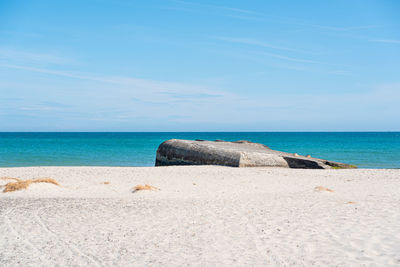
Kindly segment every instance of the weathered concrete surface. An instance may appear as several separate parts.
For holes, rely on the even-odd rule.
[[[158,147],[155,166],[184,165],[219,165],[237,167],[281,167],[294,168],[317,169],[344,168],[355,168],[355,166],[326,160],[302,156],[294,154],[273,150],[262,144],[254,143],[247,141],[226,142],[221,140],[212,141],[196,140],[197,141],[187,140],[172,139],[164,142]]]

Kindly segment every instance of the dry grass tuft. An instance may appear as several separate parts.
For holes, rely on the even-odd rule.
[[[105,181],[105,182],[102,183],[105,184],[107,185],[111,183],[109,181]]]
[[[330,192],[334,192],[333,190],[325,187],[319,186],[317,186],[313,189],[318,192],[325,191]]]
[[[356,202],[350,201],[349,201],[344,204],[356,204]]]
[[[55,180],[51,178],[39,178],[37,179],[33,179],[31,180],[33,184],[34,183],[49,183],[59,186],[61,185]]]
[[[146,190],[155,191],[159,190],[159,189],[150,185],[146,184],[147,185],[142,186],[144,185],[138,185],[134,187],[133,187],[132,191],[133,189],[133,193],[134,192],[142,190]]]
[[[1,177],[0,180],[8,180],[21,181],[20,179],[12,177]]]
[[[17,182],[10,182],[4,185],[5,189],[4,187],[3,193],[16,191],[19,190],[26,189],[33,183],[50,183],[59,186],[59,183],[55,180],[51,178],[41,178],[25,180],[21,180],[16,178],[7,177],[3,177],[2,180],[13,180]]]
[[[10,182],[6,184],[4,189],[2,193],[11,192],[28,188],[28,186],[32,183],[27,180],[28,181],[24,181]]]

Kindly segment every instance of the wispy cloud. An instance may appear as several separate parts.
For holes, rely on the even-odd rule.
[[[188,6],[199,7],[215,9],[217,9],[234,12],[238,13],[251,14],[258,14],[260,13],[250,10],[246,9],[238,8],[233,7],[216,5],[204,4],[197,3],[186,1],[178,0],[176,0],[173,2]]]
[[[0,31],[0,34],[4,34],[12,36],[26,37],[29,38],[37,38],[42,37],[42,35],[34,32],[25,32],[9,31]]]
[[[18,50],[5,47],[0,47],[0,60],[4,60],[8,62],[13,61],[20,62],[41,63],[58,64],[62,64],[69,63],[72,61],[71,59],[52,54],[46,53],[29,52],[25,51]]]
[[[65,71],[54,70],[50,69],[40,68],[28,66],[21,65],[7,64],[0,64],[0,67],[12,69],[16,69],[34,72],[42,73],[67,77],[81,79],[96,80],[96,77],[94,77],[86,76],[71,72]]]
[[[247,51],[246,54],[255,54],[278,59],[286,61],[301,63],[324,64],[323,62],[307,59],[295,56],[281,54],[284,53],[295,54],[298,50],[290,48],[279,46],[269,44],[255,39],[247,38],[240,38],[228,37],[218,36],[213,38],[215,39],[232,43],[242,44],[264,48],[282,51],[279,53],[252,51]],[[234,56],[259,61],[259,58],[250,57],[246,57],[243,53],[234,53]]]
[[[374,42],[387,43],[396,44],[400,44],[400,40],[396,40],[384,39],[379,39],[377,40],[373,40]]]
[[[175,0],[171,2],[176,4],[172,6],[160,6],[159,8],[168,10],[172,10],[186,12],[197,13],[202,14],[219,16],[228,17],[235,19],[246,20],[253,20],[257,21],[264,20],[262,14],[252,10],[227,6],[216,5],[190,2],[188,1]]]
[[[225,110],[233,110],[237,106],[242,96],[219,89],[207,86],[177,82],[171,82],[141,79],[130,77],[112,76],[93,73],[84,73],[46,68],[40,68],[29,66],[0,64],[0,70],[4,68],[46,74],[42,79],[46,79],[48,84],[33,84],[28,87],[34,94],[23,101],[6,101],[5,105],[0,105],[0,113],[11,114],[15,117],[20,116],[28,120],[33,115],[36,120],[47,121],[49,129],[54,129],[54,125],[50,126],[51,122],[61,120],[84,130],[88,123],[93,131],[94,126],[90,121],[96,121],[106,123],[111,126],[124,122],[125,127],[133,122],[142,125],[158,125],[171,123],[171,117],[175,122],[193,123],[193,120],[206,123],[210,121],[227,121],[232,113],[227,116]],[[68,82],[60,82],[59,77],[65,77]],[[18,89],[14,94],[18,95]],[[60,127],[65,129],[66,125]]]
[[[350,71],[346,70],[331,70],[333,71],[328,71],[329,74],[337,75],[342,76],[350,76],[353,74]]]
[[[265,42],[256,39],[239,37],[231,37],[219,36],[215,36],[214,39],[232,43],[242,44],[249,45],[257,46],[261,47],[274,49],[279,50],[298,52],[299,50],[282,46],[275,45]]]
[[[266,56],[275,58],[284,60],[296,62],[309,63],[318,64],[322,64],[322,62],[321,62],[310,60],[298,58],[285,56],[283,55],[273,53],[261,52],[262,53],[257,53]]]
[[[326,30],[341,32],[348,32],[360,30],[376,29],[377,28],[381,27],[383,26],[377,25],[373,25],[355,26],[346,26],[342,27],[336,26],[315,25],[316,24],[300,24],[312,27],[321,29]]]
[[[331,92],[330,94],[313,92],[298,92],[294,94],[251,94],[235,95],[211,88],[189,84],[139,79],[130,77],[119,77],[77,73],[68,71],[34,68],[26,66],[13,66],[22,70],[61,76],[77,80],[75,85],[78,89],[74,91],[67,85],[62,84],[49,86],[50,91],[43,91],[36,97],[34,93],[25,103],[12,103],[6,110],[2,104],[0,109],[2,125],[6,125],[3,120],[10,116],[22,118],[13,124],[16,129],[23,124],[36,126],[42,119],[42,127],[53,131],[57,123],[62,131],[68,128],[94,130],[98,127],[102,130],[137,130],[152,129],[163,130],[170,129],[177,130],[176,124],[180,125],[179,130],[199,129],[206,130],[226,130],[228,126],[236,130],[340,130],[332,121],[341,121],[344,130],[375,130],[370,127],[370,120],[380,121],[382,115],[394,121],[400,107],[396,104],[399,94],[399,84],[378,85],[362,92]],[[62,96],[53,91],[57,88]]]
[[[67,109],[73,108],[73,106],[71,105],[58,102],[50,101],[39,101],[35,103],[35,101],[29,101],[32,102],[27,105],[25,104],[23,105],[18,108],[19,110],[28,111],[61,111]]]
[[[317,25],[313,24],[301,23],[293,23],[301,26],[305,26],[295,32],[316,31],[322,34],[329,35],[334,35],[334,36],[346,39],[356,39],[360,41],[368,42],[372,41],[372,42],[395,43],[395,44],[400,43],[400,40],[371,39],[371,36],[377,35],[377,29],[384,28],[386,25],[375,25],[353,26],[341,26],[343,27],[335,26]]]
[[[160,92],[160,94],[171,96],[171,97],[179,99],[212,99],[225,96],[223,94],[215,93],[183,93],[165,92]]]
[[[273,14],[267,14],[263,13],[253,10],[228,6],[215,5],[211,4],[197,3],[188,1],[180,0],[174,0],[171,2],[178,4],[177,6],[162,7],[168,9],[172,9],[184,11],[200,12],[204,12],[211,13],[215,14],[215,11],[224,11],[224,13],[220,13],[220,15],[234,18],[248,20],[267,21],[279,24],[283,24],[297,26],[302,26],[307,27],[302,30],[306,30],[311,28],[337,32],[352,32],[356,31],[374,29],[379,28],[384,26],[380,25],[345,25],[341,26],[321,25],[310,23],[306,21],[302,21],[296,20],[290,17],[276,16]]]
[[[92,81],[117,85],[122,89],[131,93],[134,93],[136,99],[143,101],[154,101],[154,99],[164,99],[165,102],[177,100],[175,99],[195,100],[199,101],[212,98],[233,96],[232,94],[219,90],[198,85],[188,84],[176,82],[169,82],[128,77],[114,76],[107,76],[90,73],[81,73],[69,71],[40,68],[28,66],[5,64],[0,64],[0,68],[4,68],[21,70],[46,74],[65,77],[75,79]]]
[[[60,108],[73,107],[70,105],[57,102],[49,101],[42,101],[40,104],[44,106],[56,108]]]
[[[265,21],[265,19],[259,16],[251,16],[240,14],[224,14],[223,16],[232,18],[237,19],[243,20],[256,21]]]

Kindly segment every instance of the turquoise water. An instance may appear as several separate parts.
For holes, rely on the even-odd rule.
[[[229,141],[242,140],[247,140],[264,144],[273,149],[305,155],[309,154],[315,157],[357,165],[361,168],[400,168],[400,132],[202,132],[196,133],[192,132],[160,133],[150,132],[152,133],[0,133],[0,167],[30,166],[153,166],[158,145],[165,140],[173,138],[186,139],[198,139],[211,140],[220,139]]]

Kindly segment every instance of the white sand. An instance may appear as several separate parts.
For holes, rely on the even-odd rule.
[[[220,265],[325,266],[400,266],[400,170],[309,170],[254,168],[239,168],[199,166],[193,167],[125,168],[95,167],[56,167],[0,168],[0,176],[9,176],[23,179],[50,177],[59,181],[63,187],[47,184],[32,184],[28,190],[0,194],[0,266],[77,265],[93,266],[170,265]],[[160,188],[160,191],[139,191],[133,194],[130,189],[137,184],[148,184]],[[317,186],[325,186],[335,192],[318,192],[313,189]]]

